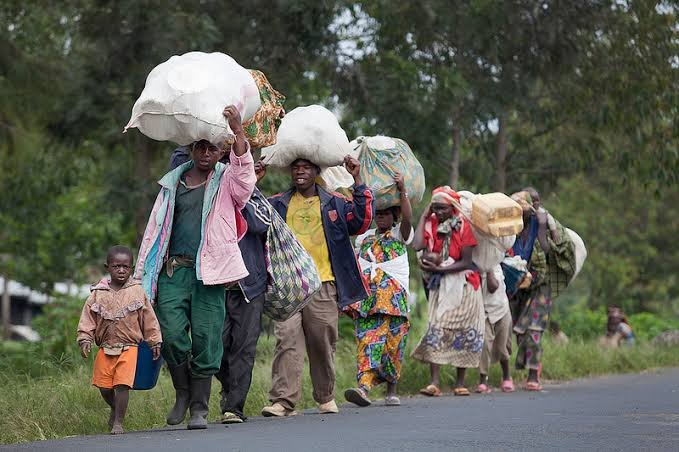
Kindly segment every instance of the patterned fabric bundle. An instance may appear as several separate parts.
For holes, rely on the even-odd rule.
[[[360,174],[364,182],[373,189],[376,210],[380,210],[400,204],[400,195],[394,181],[394,176],[397,171],[403,176],[408,196],[413,203],[421,202],[425,188],[425,181],[424,170],[406,142],[400,139],[380,136],[375,137],[360,137],[355,140],[356,144],[360,145],[359,150]]]
[[[257,111],[252,118],[243,122],[243,126],[249,142],[252,148],[261,148],[266,146],[270,146],[276,143],[276,133],[278,128],[285,113],[283,106],[285,102],[285,97],[273,88],[263,73],[257,70],[249,70],[256,84],[259,91],[261,106]]]
[[[266,249],[267,271],[269,279],[265,296],[264,311],[272,320],[281,321],[286,320],[306,306],[310,299],[321,287],[321,281],[318,271],[312,258],[299,242],[283,219],[267,201],[270,212],[270,219],[256,213],[259,219],[269,225],[267,237]]]

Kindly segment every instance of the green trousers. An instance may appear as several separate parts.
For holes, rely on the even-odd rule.
[[[225,287],[221,285],[208,286],[197,280],[195,268],[185,267],[177,267],[172,277],[168,277],[165,271],[161,272],[158,283],[158,299],[156,307],[156,314],[160,324],[163,341],[161,352],[164,359],[171,365],[178,365],[189,360],[192,375],[199,378],[210,377],[219,371],[223,352],[222,333],[226,311],[225,306]]]

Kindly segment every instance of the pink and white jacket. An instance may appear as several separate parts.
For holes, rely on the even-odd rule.
[[[239,157],[230,152],[230,166],[218,162],[208,177],[203,203],[201,239],[195,265],[197,279],[208,285],[226,284],[240,280],[248,275],[237,243],[247,231],[247,223],[240,212],[252,194],[256,181],[253,158],[250,151]],[[158,277],[168,257],[169,243],[171,235],[177,189],[182,174],[194,165],[190,160],[167,174],[159,181],[161,188],[151,212],[140,247],[134,277],[141,280],[143,288],[150,300],[156,300]]]

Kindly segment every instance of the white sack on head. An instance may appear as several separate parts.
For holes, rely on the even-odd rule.
[[[575,271],[572,277],[570,283],[577,277],[583,266],[587,256],[587,250],[585,246],[584,242],[580,236],[574,231],[568,228],[564,228],[568,234],[572,241],[574,245],[575,255]]]
[[[354,179],[344,166],[332,166],[334,167],[324,168],[321,171],[320,177],[323,181],[327,190],[332,191],[336,191],[341,188],[350,188],[354,183]]]
[[[262,156],[266,165],[283,168],[288,167],[297,159],[306,159],[322,168],[337,166],[342,164],[344,157],[350,153],[349,140],[334,114],[320,105],[313,105],[304,107],[298,107],[287,113],[283,119],[277,133],[277,142],[273,145],[262,149]]]
[[[485,272],[492,271],[496,266],[502,262],[505,256],[506,250],[512,247],[516,239],[515,235],[500,237],[494,237],[486,233],[474,226],[471,220],[473,200],[476,195],[468,191],[459,191],[460,198],[460,210],[464,218],[468,220],[468,224],[472,227],[472,231],[477,242],[477,246],[473,248],[472,260],[481,271]]]
[[[173,56],[165,62],[155,67],[148,75],[144,89],[133,107],[131,118],[124,130],[135,127],[150,138],[161,141],[172,141],[181,145],[187,145],[195,141],[205,139],[217,144],[225,140],[231,132],[223,113],[224,108],[229,105],[234,105],[239,111],[243,122],[250,119],[260,107],[261,103],[257,86],[249,71],[242,67],[231,57],[222,53],[190,52],[180,56]]]

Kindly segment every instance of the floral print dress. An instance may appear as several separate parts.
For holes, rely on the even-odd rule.
[[[358,259],[361,266],[363,279],[370,289],[370,297],[349,306],[344,311],[355,320],[355,332],[358,345],[357,350],[357,381],[360,388],[367,391],[383,382],[396,383],[399,378],[407,336],[410,325],[407,317],[409,312],[407,279],[408,275],[408,264],[406,242],[401,237],[398,226],[381,235],[374,228],[356,239]],[[412,231],[408,239],[412,240],[413,235]]]

